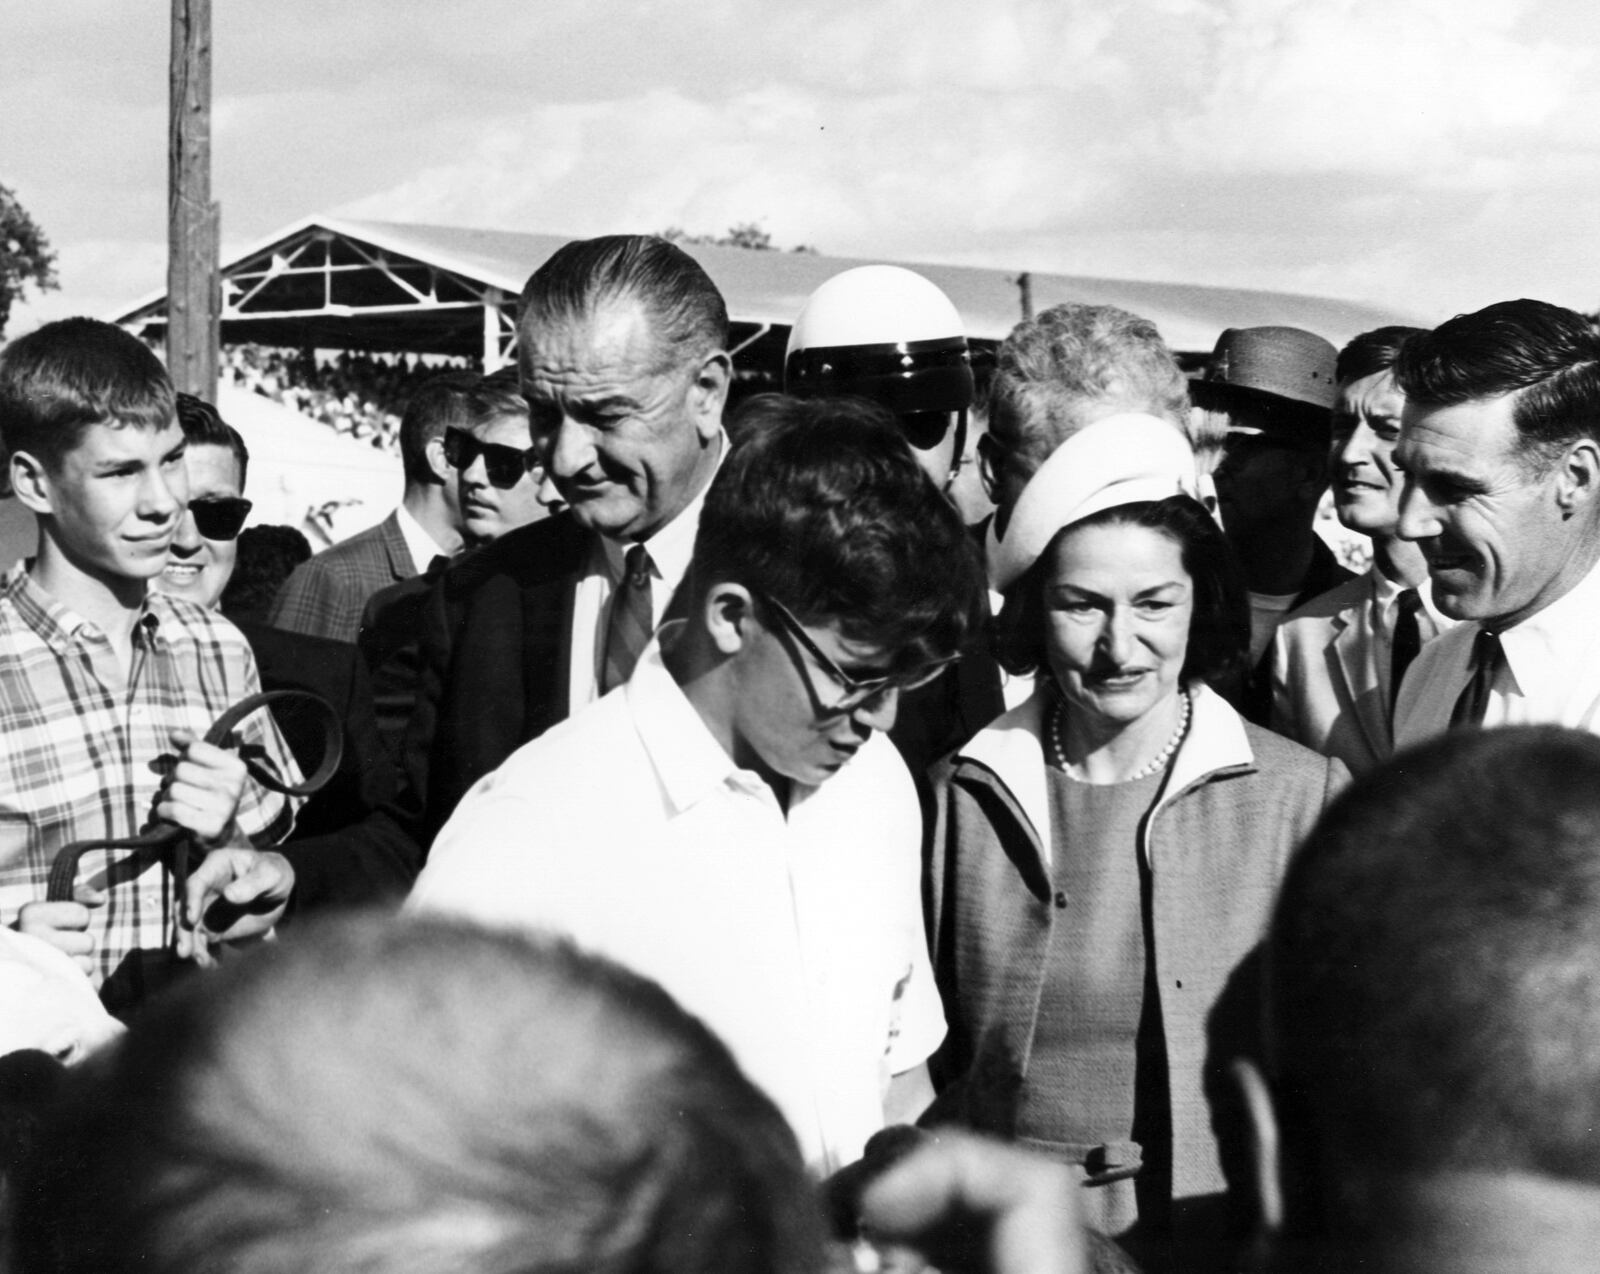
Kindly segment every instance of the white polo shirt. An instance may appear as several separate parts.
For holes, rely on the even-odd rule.
[[[770,1095],[791,1122],[809,1164],[823,1173],[858,1158],[866,1138],[881,1127],[888,1080],[924,1061],[943,1038],[945,1023],[928,960],[920,907],[920,811],[911,779],[889,739],[879,733],[821,787],[795,787],[787,817],[764,780],[732,763],[665,668],[653,643],[629,683],[526,745],[468,792],[435,843],[408,906],[492,923],[555,930],[656,980],[722,1037],[746,1071]]]

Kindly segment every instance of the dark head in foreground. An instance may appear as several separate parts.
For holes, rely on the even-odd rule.
[[[1268,942],[1267,1081],[1245,1068],[1263,1154],[1262,1208],[1286,1267],[1445,1270],[1591,1269],[1600,1232],[1600,1114],[1600,738],[1546,726],[1454,733],[1368,774],[1330,807],[1289,871]]]
[[[720,1042],[653,983],[568,947],[436,922],[397,922],[374,917],[298,935],[155,1003],[118,1048],[75,1078],[47,1140],[52,1152],[23,1184],[15,1268],[20,1271],[343,1271],[370,1274],[433,1271],[800,1271],[818,1268],[819,1223],[793,1136],[773,1105],[749,1083]]]

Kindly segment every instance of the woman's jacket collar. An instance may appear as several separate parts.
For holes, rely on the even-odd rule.
[[[1042,678],[1031,698],[986,726],[955,754],[952,765],[957,776],[969,761],[987,769],[1001,782],[1034,828],[1047,862],[1052,844],[1043,731],[1047,726],[1047,713],[1056,694],[1050,683]],[[1187,787],[1221,770],[1254,767],[1254,758],[1241,717],[1218,695],[1202,683],[1190,686],[1193,708],[1189,730],[1176,755],[1155,807],[1156,811]]]

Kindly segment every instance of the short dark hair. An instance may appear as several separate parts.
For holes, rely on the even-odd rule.
[[[586,319],[607,303],[631,299],[642,304],[651,321],[661,370],[704,357],[727,346],[728,318],[725,300],[702,266],[682,248],[660,237],[645,235],[611,235],[568,243],[554,253],[529,277],[521,297],[518,330],[523,358],[533,344],[529,336],[542,325]]]
[[[1039,464],[1074,431],[1098,418],[1119,412],[1143,412],[1170,421],[1179,431],[1187,430],[1189,402],[1186,381],[1171,352],[1151,321],[1111,305],[1060,304],[1018,324],[998,347],[988,406],[990,422],[1014,422],[1020,433],[1011,443]]]
[[[1044,597],[1047,571],[1060,539],[1085,525],[1126,525],[1147,528],[1172,540],[1179,548],[1181,562],[1193,585],[1193,608],[1182,677],[1184,681],[1200,680],[1226,693],[1234,692],[1245,669],[1249,634],[1249,615],[1246,589],[1238,563],[1221,529],[1202,504],[1187,495],[1176,495],[1157,502],[1138,502],[1107,509],[1061,529],[1031,568],[1008,589],[998,626],[997,656],[1003,667],[1017,676],[1048,668]]]
[[[1600,438],[1600,336],[1582,314],[1538,300],[1521,299],[1494,304],[1474,313],[1455,316],[1437,328],[1407,341],[1396,364],[1396,379],[1410,404],[1439,407],[1514,394],[1513,418],[1524,451],[1548,459],[1581,436]]]
[[[428,463],[427,448],[429,443],[442,437],[448,427],[466,428],[469,422],[469,404],[471,396],[481,383],[482,377],[476,372],[453,371],[435,375],[423,382],[410,399],[401,420],[399,438],[404,480],[406,486],[439,484],[443,481]]]
[[[767,393],[748,400],[740,412],[739,442],[712,482],[700,520],[691,569],[697,598],[716,582],[733,581],[776,598],[806,623],[835,622],[845,637],[902,651],[901,663],[910,665],[956,653],[978,629],[986,592],[977,549],[955,509],[922,470],[893,417],[883,406],[857,397],[802,399]]]
[[[509,416],[517,416],[527,422],[529,415],[528,402],[521,393],[519,376],[515,367],[504,367],[480,379],[469,395],[468,404],[469,425],[474,426],[481,425]]]
[[[1360,1166],[1380,1172],[1518,1170],[1600,1186],[1600,997],[1600,738],[1554,726],[1451,732],[1363,776],[1329,807],[1290,866],[1267,940],[1267,1058],[1288,1141],[1308,1172],[1325,1174]]]
[[[241,494],[246,486],[249,458],[248,448],[239,432],[224,421],[214,406],[193,395],[181,391],[175,394],[177,416],[188,445],[208,445],[224,447],[231,451],[238,466]]]
[[[236,623],[267,623],[279,590],[296,567],[314,555],[306,536],[296,528],[284,525],[261,524],[243,529],[237,538],[234,570],[224,587],[218,606],[226,618]]]
[[[78,445],[87,429],[97,424],[159,430],[174,422],[174,389],[164,365],[144,343],[117,326],[82,316],[50,322],[10,343],[0,354],[0,436],[8,452],[28,452],[52,471]]]
[[[17,1216],[16,1268],[27,1274],[130,1270],[167,1274],[204,1267],[254,1274],[297,1268],[343,1274],[437,1270],[477,1272],[603,1269],[705,1274],[812,1274],[821,1266],[820,1214],[792,1132],[774,1104],[744,1076],[725,1046],[656,984],[567,944],[439,921],[367,916],[295,933],[153,1003],[112,1051],[76,1073],[23,1187],[29,1204]]]
[[[1379,373],[1392,370],[1402,347],[1409,338],[1425,333],[1425,329],[1400,325],[1387,325],[1359,334],[1351,339],[1338,354],[1335,366],[1335,381],[1342,385]]]

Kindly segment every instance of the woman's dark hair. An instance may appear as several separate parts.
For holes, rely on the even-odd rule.
[[[1180,495],[1159,501],[1120,505],[1093,515],[1060,530],[1031,568],[1008,591],[998,622],[997,659],[1007,671],[1017,676],[1047,668],[1044,599],[1045,578],[1061,538],[1084,527],[1112,525],[1142,526],[1165,536],[1179,546],[1181,563],[1192,581],[1193,609],[1182,676],[1185,683],[1200,679],[1226,695],[1233,695],[1245,675],[1250,630],[1247,595],[1241,572],[1221,529],[1202,504],[1188,496]]]

